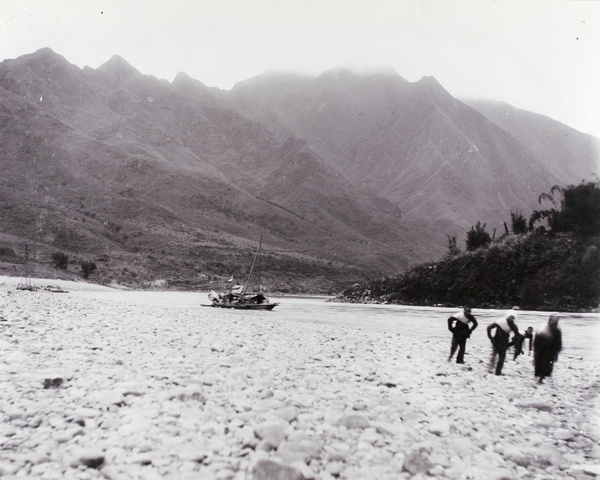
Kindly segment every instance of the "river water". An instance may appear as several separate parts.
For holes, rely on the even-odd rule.
[[[261,316],[282,322],[317,323],[378,330],[399,333],[420,338],[434,338],[447,340],[449,345],[451,335],[447,328],[447,318],[458,309],[448,308],[404,306],[398,305],[375,305],[349,304],[328,302],[326,297],[305,297],[287,296],[278,298],[273,296],[270,300],[280,303],[273,311],[255,311],[225,310],[240,317]],[[588,360],[600,361],[600,314],[562,313],[559,325],[563,332],[563,355],[582,357]],[[177,292],[117,291],[79,291],[70,294],[135,304],[163,306],[175,309],[181,308],[207,311],[201,306],[210,304],[207,293]],[[479,323],[479,327],[469,340],[471,345],[490,345],[486,333],[486,326],[503,316],[504,310],[482,309],[472,309]],[[549,316],[547,312],[519,311],[517,323],[521,331],[531,325],[535,328],[546,323]]]

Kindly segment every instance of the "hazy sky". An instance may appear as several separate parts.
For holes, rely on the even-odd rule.
[[[237,82],[260,74],[267,70],[292,71],[314,75],[337,66],[364,70],[390,66],[410,82],[433,75],[452,95],[488,98],[505,101],[517,107],[547,115],[577,129],[600,137],[600,1],[564,0],[244,0],[0,0],[0,59],[8,59],[49,47],[75,65],[96,68],[118,53],[140,72],[171,81],[180,70],[208,86],[229,89]]]

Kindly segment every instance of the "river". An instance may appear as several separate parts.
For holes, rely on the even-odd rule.
[[[280,303],[273,311],[249,311],[225,310],[233,315],[246,316],[263,316],[267,318],[284,322],[296,322],[317,323],[395,332],[420,338],[433,338],[446,339],[450,344],[450,333],[447,329],[447,318],[458,309],[448,308],[404,306],[399,305],[349,304],[328,302],[326,297],[308,297],[287,296],[278,298],[273,296],[270,300]],[[600,314],[562,313],[560,323],[563,334],[563,355],[583,357],[589,360],[600,361]],[[202,304],[209,304],[207,293],[176,292],[118,291],[78,291],[70,294],[124,302],[130,304],[138,304],[204,310]],[[469,340],[472,345],[490,345],[485,332],[487,325],[502,317],[504,310],[482,309],[472,309],[479,323],[479,327]],[[548,320],[548,312],[520,311],[517,321],[520,331],[530,326],[537,328]]]

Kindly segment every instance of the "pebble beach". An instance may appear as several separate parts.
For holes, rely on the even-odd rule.
[[[503,376],[488,373],[489,349],[467,345],[466,365],[446,361],[451,341],[411,337],[401,334],[320,324],[301,324],[210,308],[184,309],[137,305],[40,290],[36,292],[16,290],[16,282],[0,277],[0,477],[54,479],[214,479],[218,480],[387,479],[600,479],[600,364],[582,357],[560,355],[552,377],[537,386],[530,356],[521,356]],[[67,290],[102,287],[64,282]]]

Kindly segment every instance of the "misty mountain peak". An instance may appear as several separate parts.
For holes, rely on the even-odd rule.
[[[336,80],[342,82],[356,80],[367,80],[371,81],[376,80],[399,80],[403,82],[408,83],[394,68],[387,66],[383,67],[363,69],[359,68],[338,68],[329,70],[323,73],[319,78]]]
[[[312,81],[311,77],[289,72],[278,71],[274,70],[268,70],[259,75],[243,81],[237,82],[231,90],[235,93],[241,91],[251,90],[255,92],[259,91],[271,95],[277,94],[279,92],[286,92],[304,87]]]
[[[423,87],[434,90],[439,91],[447,92],[442,85],[438,82],[436,78],[432,76],[425,76],[418,80],[415,84],[416,86]]]
[[[69,63],[66,59],[49,48],[42,48],[31,54],[22,56],[16,59],[5,60],[0,65],[1,86],[27,98],[37,100],[46,93],[56,88],[60,90],[61,85],[65,90],[68,85],[71,89],[81,71],[78,67]]]
[[[190,77],[187,73],[183,72],[179,72],[173,80],[172,84],[175,88],[179,88],[183,87],[185,88],[189,87],[202,88],[209,88],[200,81]]]
[[[370,77],[371,76],[394,77],[398,77],[402,78],[400,75],[393,67],[389,66],[385,66],[373,70],[369,72]]]
[[[349,69],[340,67],[341,68],[332,69],[325,71],[319,78],[327,79],[331,79],[341,81],[349,79],[354,77],[354,74]]]
[[[389,94],[394,96],[398,95],[411,84],[391,68],[372,70],[355,71],[345,68],[330,70],[325,72],[314,81],[314,84],[329,91],[337,91],[342,90],[357,98],[369,98],[369,101],[377,101],[376,98],[381,99]]]
[[[40,58],[55,57],[53,56],[60,57],[60,55],[56,54],[50,47],[45,47],[43,48],[37,50],[37,51],[30,55],[25,57]]]
[[[73,66],[62,56],[54,52],[51,48],[45,47],[31,54],[22,56],[13,60],[6,60],[2,63],[11,63],[15,65],[23,65],[32,68],[40,68],[45,71],[49,70],[53,70],[57,67],[68,68],[73,68]]]
[[[127,62],[125,59],[118,55],[113,55],[110,60],[103,64],[98,68],[98,71],[107,74],[117,76],[122,79],[127,78],[134,76],[141,75],[141,73]]]

